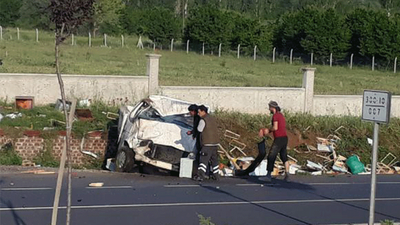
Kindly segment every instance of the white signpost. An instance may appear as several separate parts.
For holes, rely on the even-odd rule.
[[[379,125],[381,123],[389,123],[390,118],[391,98],[391,93],[386,91],[365,90],[363,96],[362,119],[366,121],[370,121],[374,122],[373,144],[372,155],[371,187],[370,203],[369,220],[369,225],[373,225],[374,223],[375,204],[376,184],[376,178],[377,156],[378,143]]]

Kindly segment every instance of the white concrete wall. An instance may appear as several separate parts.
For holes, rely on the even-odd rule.
[[[86,75],[62,75],[64,83],[66,95],[68,97],[73,97],[81,99],[86,99],[101,100],[107,103],[123,103],[126,101],[131,103],[141,99],[148,95],[148,76],[120,76]],[[14,101],[15,96],[34,96],[35,100],[35,104],[42,104],[55,103],[57,99],[61,97],[57,76],[53,74],[18,74],[0,73],[0,98],[10,101]]]
[[[294,112],[303,112],[304,108],[305,94],[305,88],[266,88],[244,87],[168,87],[162,86],[159,91],[162,95],[170,97],[208,105],[215,109],[231,110],[246,113],[265,113],[268,109],[267,103],[271,100],[273,100],[278,102],[282,109]]]
[[[362,101],[363,95],[315,95],[314,100],[313,115],[343,115],[362,116]],[[391,109],[391,117],[400,117],[400,96],[392,96]]]

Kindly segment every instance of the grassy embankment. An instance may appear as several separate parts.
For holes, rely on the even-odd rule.
[[[283,62],[272,63],[269,59],[262,59],[255,61],[249,56],[238,59],[233,55],[223,53],[221,58],[209,55],[203,56],[193,52],[188,54],[184,51],[155,50],[162,55],[160,67],[160,85],[178,86],[182,85],[223,86],[300,87],[302,83],[302,76],[301,67],[310,66],[297,61],[293,65]],[[153,53],[152,49],[140,50],[136,48],[137,37],[125,36],[125,47],[121,48],[121,38],[108,36],[108,47],[102,47],[102,37],[92,38],[92,47],[88,48],[88,37],[75,37],[77,46],[71,46],[71,39],[67,39],[61,51],[62,72],[66,74],[79,74],[144,75],[146,71],[146,53]],[[16,40],[16,29],[8,29],[3,34],[4,40],[0,42],[0,56],[3,60],[4,65],[0,67],[0,73],[54,73],[54,35],[50,33],[40,32],[39,37],[39,43],[35,43],[35,31],[20,31],[20,41]],[[364,89],[388,90],[395,94],[400,94],[400,75],[391,72],[373,71],[365,67],[361,68],[356,67],[351,70],[346,67],[336,66],[332,67],[320,65],[313,65],[317,68],[315,84],[315,94],[361,94]]]
[[[353,154],[360,156],[361,160],[366,164],[370,164],[371,147],[367,142],[367,137],[372,137],[372,123],[362,122],[360,118],[354,117],[314,117],[310,115],[286,113],[289,133],[289,146],[291,149],[295,148],[301,152],[300,154],[290,149],[288,154],[298,159],[300,164],[304,164],[307,159],[321,162],[321,158],[316,157],[314,153],[307,153],[305,146],[307,144],[316,146],[316,137],[326,137],[330,134],[336,134],[343,140],[339,142],[337,150],[338,153],[347,157]],[[58,130],[65,130],[63,126],[54,126],[52,120],[64,120],[62,113],[55,110],[53,106],[41,106],[36,107],[32,110],[22,110],[23,117],[14,119],[4,118],[0,123],[0,128],[4,131],[6,135],[16,138],[21,136],[24,130],[32,129],[35,130],[43,130],[44,127],[54,127],[54,130],[48,131],[42,131],[41,136],[48,140],[54,138]],[[223,145],[227,147],[227,143],[222,134],[227,129],[237,133],[241,135],[240,141],[244,142],[247,146],[245,151],[250,155],[257,155],[256,144],[259,140],[257,134],[259,129],[269,124],[270,118],[265,115],[250,115],[238,113],[226,112],[216,112],[215,115],[218,119],[220,135],[222,140]],[[94,103],[90,108],[95,119],[92,121],[78,121],[74,122],[73,131],[75,137],[80,138],[88,132],[95,130],[102,130],[107,132],[109,126],[115,122],[108,119],[102,112],[117,112],[117,107],[108,107],[101,103]],[[390,124],[381,126],[379,154],[380,159],[385,156],[388,152],[393,152],[400,160],[400,145],[397,143],[400,138],[400,119],[392,119]],[[41,156],[37,158],[36,162],[42,165],[55,166],[58,164],[47,150],[52,148],[48,145]],[[2,114],[10,113],[15,111],[15,109],[8,109],[3,106],[10,107],[13,105],[2,103],[0,105],[0,110]],[[0,161],[0,164],[18,163],[15,159]],[[341,125],[343,128],[335,132]],[[5,158],[3,154],[0,158]]]
[[[300,68],[306,66],[298,61],[293,66],[283,62],[273,63],[266,59],[254,61],[247,56],[237,60],[233,55],[224,55],[220,58],[209,55],[204,56],[194,53],[187,54],[182,51],[155,50],[157,54],[162,54],[160,74],[161,85],[199,85],[222,86],[264,86],[299,87],[302,82],[302,73]],[[87,74],[144,75],[146,68],[146,59],[144,54],[154,52],[150,49],[140,50],[136,48],[137,37],[127,36],[125,40],[125,47],[121,48],[120,38],[108,37],[108,47],[102,47],[102,38],[93,38],[91,48],[87,47],[87,37],[75,37],[77,46],[70,46],[71,40],[67,40],[62,49],[62,72],[68,74]],[[291,147],[304,143],[315,144],[315,136],[325,137],[341,126],[345,127],[339,131],[342,140],[337,150],[341,154],[348,156],[352,154],[358,154],[364,163],[370,163],[370,147],[365,139],[372,136],[372,127],[370,123],[361,122],[360,118],[354,117],[313,117],[309,115],[288,114],[288,127],[291,132]],[[6,30],[3,41],[0,41],[0,56],[3,60],[4,65],[0,67],[0,72],[21,73],[54,73],[54,43],[52,34],[40,32],[39,43],[34,42],[35,36],[33,31],[21,31],[20,40],[16,40],[16,30]],[[361,94],[364,89],[377,89],[388,90],[395,94],[399,94],[400,86],[400,76],[391,72],[371,71],[365,68],[355,68],[351,70],[347,68],[337,66],[333,67],[317,65],[315,90],[317,94]],[[249,152],[254,152],[258,129],[269,123],[269,118],[261,115],[251,115],[223,112],[218,112],[221,130],[229,129],[242,135],[242,141],[247,144]],[[63,115],[46,106],[23,112],[25,116],[19,119],[1,122],[0,127],[9,133],[17,135],[20,131],[31,127],[37,131],[48,125],[51,118],[62,120]],[[398,142],[400,135],[400,120],[393,118],[389,126],[381,126],[380,146],[380,158],[390,151],[400,158],[400,148]],[[92,109],[96,120],[92,122],[77,122],[74,127],[74,133],[82,135],[89,130],[106,129],[107,122],[100,111],[116,111],[116,108],[109,109],[101,104],[95,104]],[[301,154],[291,151],[288,153],[302,161],[310,157],[310,154]],[[46,114],[46,117],[38,117],[39,114]]]

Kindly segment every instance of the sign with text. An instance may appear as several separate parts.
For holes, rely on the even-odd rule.
[[[379,123],[389,123],[390,118],[391,98],[391,93],[386,91],[365,90],[363,95],[362,118],[364,120],[371,121]]]

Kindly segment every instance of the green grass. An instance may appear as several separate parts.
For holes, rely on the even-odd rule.
[[[3,146],[0,146],[0,165],[21,165],[22,161],[22,159],[15,151],[12,145],[11,144],[7,144]]]
[[[221,58],[207,54],[203,56],[193,52],[187,54],[183,51],[156,50],[156,54],[162,54],[160,65],[160,85],[175,86],[231,86],[246,87],[250,86],[259,87],[300,87],[302,83],[302,73],[301,68],[310,66],[297,61],[293,65],[283,62],[272,63],[269,59],[262,59],[255,61],[249,57],[236,58],[233,54],[223,53]],[[102,37],[92,38],[92,47],[88,48],[88,37],[75,37],[77,45],[71,47],[71,39],[67,39],[61,50],[61,69],[63,74],[146,75],[146,53],[154,53],[151,48],[140,50],[136,48],[137,37],[131,36],[125,36],[125,48],[121,47],[121,37],[108,37],[108,47],[102,47]],[[4,40],[0,42],[0,56],[3,60],[4,65],[0,67],[0,73],[54,73],[54,34],[40,32],[39,43],[35,42],[35,32],[21,30],[20,41],[16,40],[16,29],[9,29],[4,32]],[[400,75],[387,71],[372,71],[366,67],[354,67],[351,71],[348,67],[336,66],[332,67],[321,65],[314,65],[317,69],[315,80],[315,94],[362,94],[364,89],[388,90],[395,94],[400,94]]]
[[[362,162],[366,164],[370,164],[371,154],[371,147],[367,141],[367,137],[372,139],[373,133],[373,124],[368,122],[364,122],[358,117],[353,117],[349,116],[345,117],[321,116],[317,117],[306,114],[295,114],[286,112],[287,130],[293,134],[300,134],[303,139],[308,139],[315,144],[315,137],[326,137],[331,134],[338,135],[341,139],[336,149],[337,153],[342,155],[348,157],[354,154],[359,156]],[[270,123],[270,117],[265,115],[253,115],[220,111],[215,114],[218,120],[221,135],[227,129],[232,131],[241,135],[240,141],[244,142],[248,146],[248,150],[253,150],[252,155],[256,154],[255,145],[259,140],[257,136],[259,129],[263,127],[267,127]],[[391,152],[400,160],[400,145],[398,141],[400,138],[400,119],[393,118],[389,125],[381,125],[379,136],[379,144],[378,159],[382,159],[386,154]],[[305,162],[311,154],[297,155],[293,150],[288,153],[296,158],[301,162]],[[335,132],[340,126],[344,127]]]
[[[326,137],[331,134],[336,134],[342,139],[339,143],[336,150],[338,154],[348,157],[354,154],[360,156],[361,160],[364,164],[369,164],[371,156],[371,147],[367,142],[367,137],[372,138],[373,130],[373,124],[368,122],[364,122],[358,117],[343,117],[321,116],[316,117],[308,114],[295,114],[286,112],[287,126],[288,131],[294,135],[300,134],[304,140],[308,140],[315,144],[315,137]],[[15,119],[5,118],[0,122],[0,129],[3,129],[7,136],[14,138],[20,137],[23,131],[28,129],[41,130],[45,127],[53,127],[54,130],[46,131],[42,131],[41,135],[45,140],[45,150],[42,155],[38,156],[35,162],[42,165],[57,166],[58,164],[50,154],[51,145],[51,141],[57,134],[58,130],[65,130],[65,126],[61,125],[53,126],[51,120],[57,120],[64,121],[63,113],[55,110],[53,105],[39,106],[31,110],[20,110],[23,116]],[[234,112],[217,111],[214,115],[216,116],[218,123],[222,145],[227,146],[227,142],[223,137],[223,133],[226,129],[232,131],[241,135],[240,141],[247,145],[245,152],[254,157],[257,153],[256,148],[256,144],[259,140],[258,136],[258,129],[270,125],[270,116],[262,115],[253,115]],[[108,106],[100,102],[96,102],[89,106],[95,120],[91,121],[75,121],[72,130],[75,137],[79,138],[85,135],[88,131],[100,130],[107,132],[109,126],[116,124],[117,121],[107,119],[103,112],[117,112],[117,106]],[[383,125],[380,127],[379,148],[379,159],[381,159],[389,152],[393,153],[400,160],[400,145],[398,141],[400,138],[400,119],[396,118],[392,118],[389,125]],[[0,102],[0,111],[3,115],[17,111],[14,109],[8,109],[12,106],[4,102]],[[310,154],[297,155],[293,150],[288,153],[297,158],[301,164],[310,158]],[[95,160],[86,165],[92,168],[100,168],[101,162]],[[9,152],[6,158],[11,158]],[[340,126],[344,127],[335,132]]]
[[[64,122],[65,118],[63,112],[56,110],[53,105],[46,105],[44,106],[38,106],[31,110],[18,110],[23,116],[14,119],[8,118],[3,118],[0,123],[0,128],[4,130],[8,135],[15,136],[21,135],[22,131],[30,129],[35,130],[43,130],[43,128],[48,127],[53,128],[55,133],[60,130],[65,130],[65,125],[53,121],[59,121]],[[114,121],[109,120],[103,112],[109,112],[118,113],[118,106],[106,106],[104,103],[96,102],[89,107],[93,116],[93,121],[84,121],[76,120],[73,125],[72,131],[75,137],[79,138],[84,136],[87,132],[97,130],[107,131],[108,126]],[[16,112],[17,110],[13,108],[11,109],[1,109],[0,112],[3,115]],[[47,137],[51,138],[54,134],[51,132],[42,132],[43,138]],[[4,102],[0,102],[0,106],[10,107],[10,105]]]

